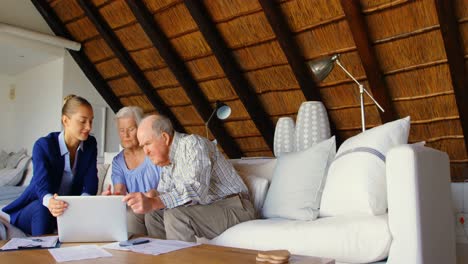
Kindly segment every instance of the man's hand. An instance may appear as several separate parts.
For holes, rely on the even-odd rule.
[[[159,192],[154,189],[149,190],[148,192],[144,193],[147,197],[153,198],[158,196],[159,194]]]
[[[66,208],[68,208],[68,204],[66,202],[59,200],[57,200],[58,196],[58,194],[54,194],[54,195],[49,201],[48,208],[51,214],[55,217],[62,215]]]
[[[132,209],[134,213],[139,214],[144,214],[150,212],[154,210],[158,210],[164,208],[164,206],[159,197],[149,197],[144,194],[140,192],[135,192],[137,193],[130,193],[126,195],[123,199],[124,202],[126,202],[128,206]]]

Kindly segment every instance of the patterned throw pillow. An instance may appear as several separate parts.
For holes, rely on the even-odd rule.
[[[7,160],[6,167],[7,168],[12,169],[16,168],[19,163],[26,155],[26,149],[22,148],[24,149],[22,149],[15,153],[10,154]]]
[[[6,167],[8,156],[9,158],[9,154],[3,150],[0,153],[0,169],[2,169]]]

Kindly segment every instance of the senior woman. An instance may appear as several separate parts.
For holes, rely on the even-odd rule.
[[[114,194],[126,195],[127,193],[138,192],[144,193],[146,196],[153,197],[157,195],[156,191],[160,175],[160,167],[153,164],[145,154],[137,139],[137,128],[143,116],[141,108],[134,106],[128,106],[119,110],[116,115],[117,126],[120,139],[123,150],[114,157],[112,164],[112,182],[114,186]],[[131,210],[127,210],[127,218],[128,232],[135,234],[147,234],[143,215],[134,214]],[[105,192],[101,194],[108,195],[112,194],[110,184]]]

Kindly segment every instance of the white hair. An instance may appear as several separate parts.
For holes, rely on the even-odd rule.
[[[170,119],[163,115],[152,115],[154,116],[149,116],[144,119],[149,118],[153,119],[151,125],[153,133],[157,136],[159,136],[164,132],[168,134],[171,138],[174,134],[174,129]]]
[[[137,126],[138,126],[143,118],[143,111],[140,107],[136,106],[128,106],[121,108],[116,114],[115,119],[117,120],[121,118],[132,118],[134,119]]]

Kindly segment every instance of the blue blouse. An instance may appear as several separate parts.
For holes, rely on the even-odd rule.
[[[146,192],[152,189],[157,189],[160,177],[161,168],[158,166],[153,164],[149,158],[146,156],[144,162],[137,167],[129,170],[125,162],[123,151],[123,149],[118,155],[114,157],[112,164],[112,180],[113,184],[124,184],[126,187],[128,193],[135,192]]]

